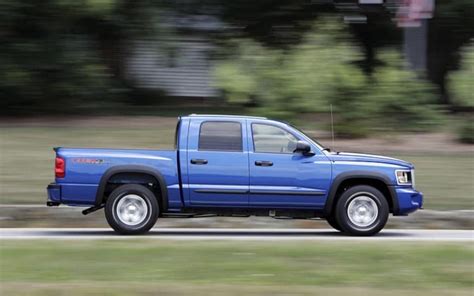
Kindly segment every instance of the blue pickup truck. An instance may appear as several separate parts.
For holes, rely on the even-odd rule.
[[[48,206],[66,205],[88,207],[82,214],[87,214],[103,208],[109,225],[117,232],[123,234],[138,234],[147,232],[156,222],[158,218],[175,217],[197,217],[210,214],[222,216],[248,216],[253,215],[300,219],[323,218],[335,229],[350,235],[372,235],[378,233],[386,224],[389,214],[406,215],[423,207],[423,195],[415,189],[414,166],[409,162],[381,156],[338,152],[331,152],[296,128],[286,123],[259,117],[219,115],[193,115],[179,117],[177,125],[174,150],[83,149],[79,148],[55,148],[55,182],[48,185]]]

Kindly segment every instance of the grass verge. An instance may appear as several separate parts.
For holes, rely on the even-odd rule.
[[[160,291],[170,294],[188,294],[193,290],[195,295],[215,294],[314,294],[324,291],[333,295],[342,295],[354,290],[355,295],[389,295],[409,291],[417,295],[442,295],[443,291],[451,294],[468,295],[473,286],[474,246],[467,244],[442,244],[430,245],[414,243],[391,244],[387,243],[361,243],[297,242],[204,242],[144,240],[125,241],[1,241],[1,287],[10,295],[78,295],[91,293],[99,295],[153,295]]]

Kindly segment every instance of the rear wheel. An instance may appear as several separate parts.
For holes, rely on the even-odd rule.
[[[107,221],[112,228],[117,232],[121,234],[141,234],[146,232],[155,225],[159,212],[159,206],[156,198],[152,191],[144,186],[136,184],[127,184],[117,188],[111,193],[106,202],[105,213]]]
[[[350,188],[343,193],[339,199],[336,206],[335,217],[342,230],[347,233],[353,235],[367,236],[375,234],[382,230],[388,220],[389,210],[389,206],[385,197],[380,191],[373,187],[365,185],[358,185]]]

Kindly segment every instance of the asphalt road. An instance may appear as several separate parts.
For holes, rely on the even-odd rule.
[[[331,229],[233,229],[211,228],[154,228],[147,235],[133,236],[116,235],[111,229],[104,228],[0,228],[0,240],[11,239],[91,239],[95,240],[112,239],[162,239],[185,240],[293,240],[358,241],[459,241],[474,242],[474,230],[424,230],[390,229],[384,230],[375,236],[369,237],[358,237],[346,236]]]

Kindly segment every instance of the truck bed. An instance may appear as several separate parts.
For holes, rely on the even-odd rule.
[[[101,184],[101,179],[106,175],[108,170],[112,168],[118,173],[121,169],[125,169],[133,167],[138,168],[144,168],[155,171],[164,179],[168,192],[169,203],[181,203],[181,198],[179,192],[179,178],[177,164],[177,150],[171,150],[124,149],[87,148],[55,148],[57,156],[65,161],[66,173],[64,178],[56,178],[55,183],[60,186],[59,202],[67,202],[68,204],[85,205],[94,205],[97,193]]]

